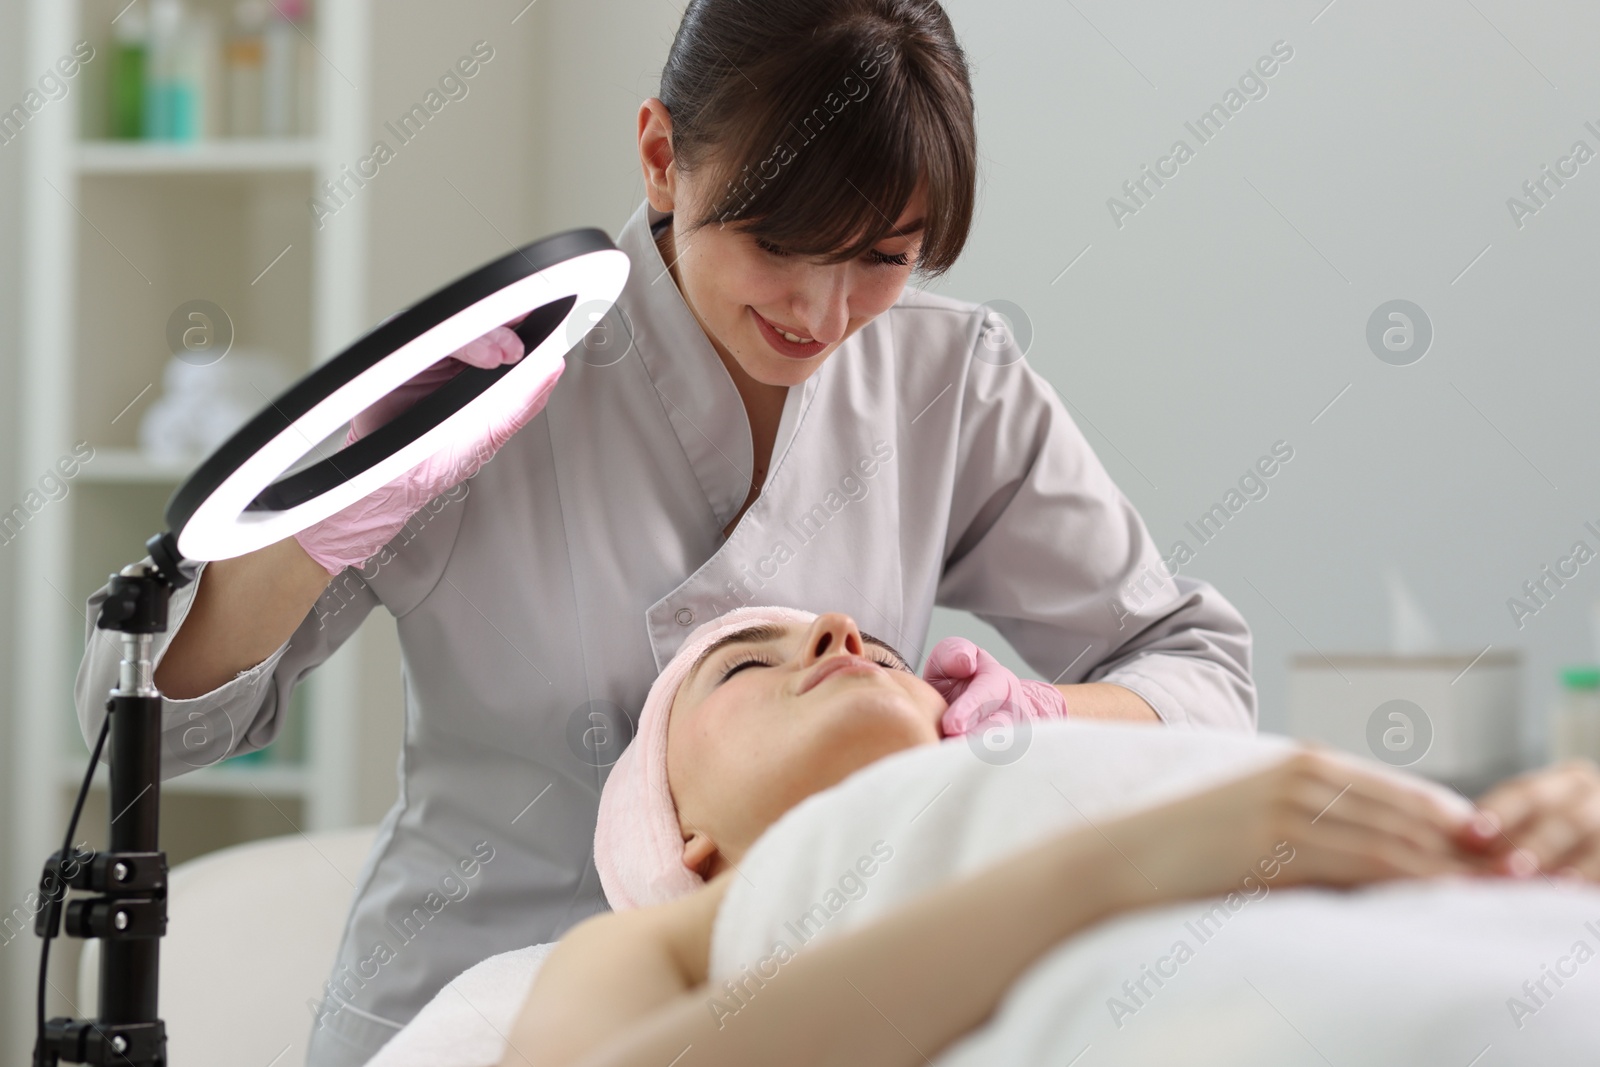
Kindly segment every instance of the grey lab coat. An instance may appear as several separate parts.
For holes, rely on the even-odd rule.
[[[380,606],[395,615],[404,658],[405,730],[397,800],[386,816],[366,866],[311,1041],[313,1067],[361,1064],[452,977],[488,955],[549,940],[605,905],[591,856],[599,790],[654,677],[695,625],[743,603],[769,603],[845,612],[920,663],[934,604],[969,610],[996,626],[1045,680],[1117,682],[1141,695],[1171,727],[1255,728],[1248,625],[1210,584],[1165,571],[1144,522],[1107,473],[1053,389],[974,305],[908,288],[896,304],[849,339],[805,384],[789,389],[764,490],[728,539],[721,534],[747,496],[752,467],[751,433],[736,387],[667,272],[650,231],[663,216],[643,203],[618,236],[633,269],[601,343],[575,346],[549,405],[467,484],[435,501],[378,557],[343,573],[282,648],[209,694],[165,705],[164,778],[273,741],[294,687]],[[115,644],[91,639],[76,682],[80,728],[92,740],[117,669]],[[189,610],[197,583],[177,592],[158,656]]]

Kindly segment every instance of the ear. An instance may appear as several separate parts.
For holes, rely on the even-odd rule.
[[[641,106],[638,119],[640,158],[646,194],[651,206],[660,211],[673,212],[677,171],[672,144],[672,119],[664,103],[656,98],[649,98]]]
[[[684,865],[709,881],[715,872],[720,853],[715,843],[701,831],[696,830],[684,841],[683,858]]]

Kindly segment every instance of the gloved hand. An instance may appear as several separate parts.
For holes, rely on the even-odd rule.
[[[1041,681],[1021,679],[976,644],[964,638],[948,636],[933,648],[922,676],[946,701],[948,706],[941,719],[941,736],[963,736],[981,727],[986,719],[1000,711],[1007,711],[1016,719],[1040,720],[1066,718],[1068,714],[1065,697],[1052,685]]]
[[[521,428],[542,410],[566,366],[563,362],[528,400],[487,417],[479,435],[441,450],[421,464],[340,511],[294,536],[306,552],[332,575],[365,562],[390,542],[419,510],[435,498],[473,475]],[[520,360],[524,354],[523,342],[511,329],[521,318],[484,335],[429,367],[355,417],[346,438],[346,446],[378,429],[471,365],[486,369]]]

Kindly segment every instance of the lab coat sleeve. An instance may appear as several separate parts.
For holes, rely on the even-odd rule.
[[[355,569],[345,569],[334,580],[290,638],[263,661],[207,693],[189,699],[163,699],[161,743],[161,780],[269,745],[281,731],[293,691],[303,677],[329,657],[352,634],[379,600]],[[116,686],[121,655],[121,635],[95,626],[108,586],[103,586],[88,598],[86,617],[86,650],[76,678],[75,701],[80,728],[91,750],[104,718],[108,692]],[[196,580],[171,594],[167,632],[155,635],[153,654],[157,666],[186,618],[208,565],[200,564]],[[109,763],[109,751],[101,759]]]
[[[967,360],[943,571],[936,602],[971,612],[994,626],[1044,679],[1063,683],[1107,681],[1134,690],[1169,726],[1254,731],[1257,718],[1256,691],[1250,672],[1251,634],[1243,617],[1211,584],[1182,575],[1170,575],[1140,515],[1110,477],[1052,386],[1014,349],[997,358]]]

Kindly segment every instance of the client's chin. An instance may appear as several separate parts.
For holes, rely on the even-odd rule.
[[[833,750],[842,756],[857,757],[852,761],[858,767],[897,751],[918,745],[937,743],[940,739],[938,724],[943,707],[923,706],[908,692],[888,681],[865,677],[841,678],[835,680],[840,691],[824,710],[830,724],[824,732]]]

